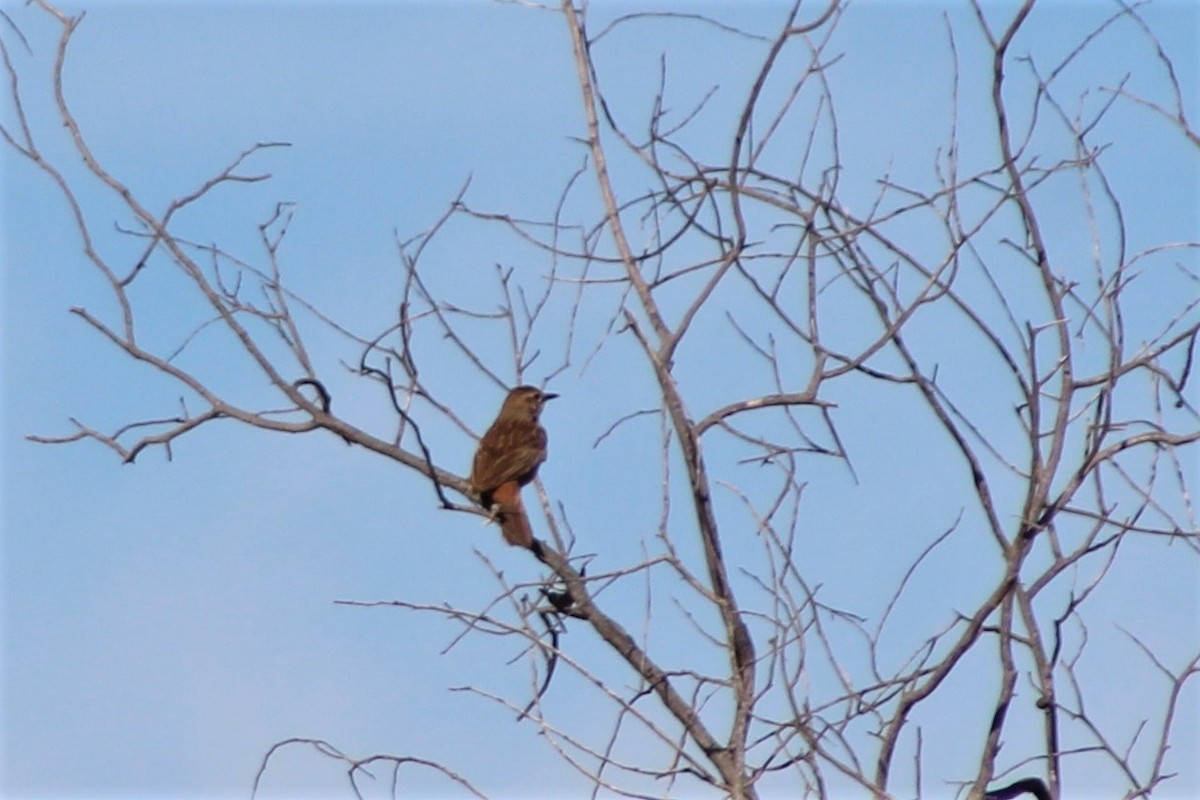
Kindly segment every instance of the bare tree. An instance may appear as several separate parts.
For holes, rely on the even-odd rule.
[[[69,435],[30,437],[51,444],[96,440],[129,462],[221,418],[288,434],[326,431],[399,463],[444,510],[484,515],[461,464],[443,463],[421,429],[435,421],[477,437],[426,358],[434,347],[453,351],[485,385],[512,386],[537,368],[560,392],[605,349],[654,376],[655,403],[599,409],[599,448],[631,426],[658,425],[621,453],[626,468],[662,484],[656,525],[639,561],[596,569],[597,537],[577,531],[547,485],[536,484],[548,536],[531,550],[545,578],[516,584],[496,569],[495,600],[476,610],[401,598],[385,604],[448,618],[467,637],[489,633],[520,642],[538,679],[528,698],[498,697],[479,685],[469,691],[510,708],[603,795],[922,796],[954,787],[962,797],[1069,796],[1072,779],[1099,769],[1126,798],[1149,796],[1190,756],[1171,749],[1173,730],[1200,664],[1200,643],[1183,662],[1163,658],[1133,629],[1126,636],[1159,689],[1133,728],[1091,710],[1116,678],[1092,658],[1088,632],[1116,624],[1093,606],[1130,546],[1197,567],[1200,542],[1183,448],[1200,440],[1196,409],[1186,394],[1200,329],[1197,240],[1142,241],[1130,235],[1130,209],[1109,172],[1109,115],[1140,113],[1149,138],[1200,141],[1184,109],[1189,86],[1136,6],[1122,3],[1051,62],[1020,50],[1035,2],[1004,11],[980,3],[944,20],[952,116],[920,182],[875,174],[873,197],[850,185],[838,117],[836,33],[849,11],[837,2],[794,4],[766,34],[690,13],[629,13],[592,25],[586,5],[555,8],[569,34],[582,106],[582,168],[568,176],[547,220],[476,207],[466,186],[431,228],[396,244],[405,277],[395,322],[383,330],[358,331],[286,288],[281,259],[292,210],[281,203],[258,228],[262,251],[252,258],[181,236],[172,222],[222,185],[267,180],[250,165],[272,142],[251,146],[210,179],[155,212],[92,154],[63,88],[63,69],[79,19],[36,0],[62,26],[53,79],[59,117],[92,177],[119,197],[141,255],[130,264],[108,256],[78,189],[43,152],[24,114],[17,67],[4,47],[14,121],[2,136],[62,190],[89,265],[109,283],[117,314],[71,309],[124,354],[172,379],[183,393],[179,408],[105,432],[76,419]],[[812,475],[818,470],[869,498],[881,470],[925,471],[949,517],[911,539],[894,581],[883,587],[828,584],[812,561],[813,541],[832,536],[860,542],[852,509],[822,509]],[[605,63],[630,28],[699,24],[758,65],[730,114],[711,91],[688,106],[671,96],[665,57],[648,112],[623,106],[606,82]],[[497,270],[492,306],[437,293],[425,278],[430,248],[450,220],[511,231],[541,270]],[[1114,84],[1065,89],[1066,74],[1115,28],[1136,30],[1159,60],[1161,98]],[[206,310],[175,349],[141,338],[135,286],[170,263]],[[270,385],[266,397],[244,401],[177,357],[210,328],[223,329]],[[280,747],[301,745],[346,763],[353,791],[367,766],[435,768],[467,793],[482,794],[456,766],[405,756],[347,757],[326,741],[281,741],[263,759],[260,778]],[[330,376],[347,370],[391,410],[394,427],[381,433],[338,414]],[[564,671],[612,704],[607,723],[558,718],[543,700]],[[343,365],[317,362],[306,345],[311,328],[336,335],[349,356]],[[988,139],[968,140],[959,134],[966,105],[986,108]],[[695,145],[697,127],[728,130],[721,150]],[[946,739],[972,743],[971,764],[943,755]],[[880,432],[892,424],[914,425],[903,448]],[[897,530],[868,531],[871,537],[898,537],[910,508],[893,508]],[[575,628],[593,633],[600,649],[561,637]],[[952,687],[969,677],[977,690],[964,707]],[[499,364],[487,342],[507,341],[509,362]],[[968,78],[963,63],[985,66],[987,80]],[[1196,174],[1195,149],[1178,172]]]

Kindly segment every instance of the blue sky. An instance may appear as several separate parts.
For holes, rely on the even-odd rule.
[[[105,431],[134,418],[174,413],[179,390],[125,359],[66,311],[77,304],[111,315],[106,289],[84,262],[64,204],[47,179],[4,148],[0,216],[3,305],[3,632],[1,792],[10,797],[245,797],[265,748],[291,736],[319,737],[356,756],[387,752],[445,761],[491,796],[579,795],[579,778],[506,709],[454,688],[470,684],[508,697],[527,698],[532,674],[514,644],[477,636],[444,651],[458,628],[430,615],[333,603],[395,599],[480,609],[494,594],[493,566],[514,581],[536,580],[538,566],[472,517],[438,511],[428,485],[401,468],[325,434],[290,437],[218,422],[176,442],[170,462],[154,450],[128,466],[94,442],[52,447],[26,442],[26,434],[67,434],[71,415]],[[291,143],[256,155],[249,170],[273,173],[268,182],[224,188],[177,220],[184,235],[253,255],[256,227],[280,199],[296,205],[284,250],[285,280],[331,315],[370,333],[391,323],[402,279],[394,241],[430,226],[468,179],[470,206],[538,218],[550,214],[564,182],[583,162],[581,110],[565,27],[556,14],[485,3],[90,4],[69,54],[67,94],[97,156],[153,209],[190,190],[256,141]],[[653,379],[626,336],[587,361],[618,299],[615,290],[585,308],[574,350],[545,332],[532,382],[569,356],[546,419],[553,445],[544,478],[600,570],[638,562],[656,524],[658,422],[647,416],[592,446],[618,416],[656,405]],[[932,452],[923,470],[899,469],[889,455],[921,447],[920,413],[899,401],[881,413],[847,386],[840,395],[858,485],[843,466],[814,458],[805,505],[808,568],[830,604],[877,616],[912,553],[955,522],[964,487]],[[866,203],[882,170],[901,182],[921,183],[950,123],[945,30],[935,3],[858,3],[846,15],[831,51],[846,53],[830,75],[838,106],[848,196]],[[660,50],[670,49],[668,91],[684,109],[717,82],[711,125],[696,129],[697,147],[716,146],[755,63],[756,44],[727,45],[706,27],[652,23],[618,30],[597,56],[602,79],[628,123],[649,109]],[[1096,606],[1103,623],[1090,632],[1102,681],[1147,671],[1116,625],[1138,630],[1174,666],[1191,656],[1199,641],[1196,553],[1141,540],[1130,545]],[[1132,249],[1194,237],[1199,200],[1194,157],[1148,112],[1114,114],[1111,174],[1126,204]],[[495,263],[519,267],[518,278],[536,290],[545,266],[497,226],[453,224],[429,254],[427,281],[451,300],[486,308],[495,296]],[[82,174],[60,133],[44,90],[56,32],[46,16],[12,1],[2,6],[27,36],[33,54],[2,32],[26,85],[26,110],[50,154],[73,180]],[[978,539],[954,535],[928,567],[942,571],[938,594],[906,597],[896,640],[912,643],[975,597]],[[680,370],[702,410],[725,403],[762,372],[726,345],[731,332],[716,321],[697,352],[681,352]],[[1112,84],[1129,72],[1132,90],[1159,91],[1162,71],[1145,39],[1128,26],[1113,32],[1069,77],[1081,85]],[[310,342],[334,393],[335,409],[368,429],[387,432],[392,414],[382,395],[338,369],[358,353],[315,329]],[[1047,1],[1017,46],[1051,66],[1110,6]],[[1153,4],[1144,14],[1175,61],[1196,118],[1200,12],[1181,2]],[[479,431],[502,396],[429,335],[423,368],[439,388],[462,386],[456,412]],[[340,767],[299,750],[286,752],[267,774],[263,797],[345,794]],[[246,397],[261,397],[265,385],[214,336],[200,339],[181,361]],[[189,306],[168,280],[146,298],[145,337],[176,343],[191,329]],[[1181,755],[1200,750],[1195,685],[1179,714],[1171,798],[1200,794],[1200,772]],[[140,245],[114,233],[110,221],[128,219],[94,183],[80,192],[107,255],[132,260]],[[566,674],[550,692],[565,718],[609,720],[612,712]],[[923,331],[961,387],[983,379],[934,318]],[[1144,692],[1162,692],[1153,675],[1098,701],[1128,735]],[[428,431],[443,466],[466,472],[473,441],[441,422]],[[974,25],[961,10],[953,19],[967,84],[984,74]],[[973,121],[985,111],[974,98],[962,108],[964,170],[991,151]],[[785,6],[765,1],[721,16],[757,32],[772,32]],[[446,780],[418,770],[401,773],[413,797],[450,794]],[[480,327],[476,340],[504,380],[514,379],[504,346]],[[979,696],[966,678],[930,716],[971,708]],[[1166,276],[1135,307],[1144,310],[1195,283]],[[636,628],[644,598],[634,589],[607,599]],[[932,726],[927,748],[943,747],[948,762],[976,755]],[[727,309],[752,329],[766,323],[732,298]],[[721,476],[757,492],[752,473],[733,467]],[[632,5],[595,3],[593,31],[605,17]],[[1067,199],[1048,219],[1070,226],[1076,210]],[[656,478],[621,468],[634,455]],[[718,497],[721,511],[736,519],[737,499]],[[1104,795],[1104,777],[1076,784]],[[1064,250],[1088,245],[1061,231]],[[716,443],[715,456],[737,454],[736,445]],[[1002,405],[984,388],[972,402]],[[1196,254],[1178,257],[1196,275]],[[1184,465],[1195,487],[1195,457]],[[386,796],[386,777],[369,794]]]

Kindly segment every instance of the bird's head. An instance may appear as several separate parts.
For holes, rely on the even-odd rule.
[[[527,385],[522,385],[511,390],[505,400],[501,412],[501,416],[518,416],[537,420],[546,401],[557,397],[557,394],[545,392],[535,387]]]

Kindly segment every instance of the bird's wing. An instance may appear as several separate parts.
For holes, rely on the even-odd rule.
[[[523,431],[521,435],[510,435],[511,431],[502,431],[501,435],[493,436],[491,430],[481,441],[473,463],[471,482],[477,491],[487,491],[509,481],[526,481],[546,458],[545,435],[539,428],[537,431]]]

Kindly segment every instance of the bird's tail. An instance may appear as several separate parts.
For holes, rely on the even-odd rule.
[[[497,506],[497,519],[500,524],[503,537],[508,544],[525,548],[531,548],[533,544],[532,530],[520,494],[520,485],[515,481],[510,481],[497,488],[492,494],[493,503]]]

